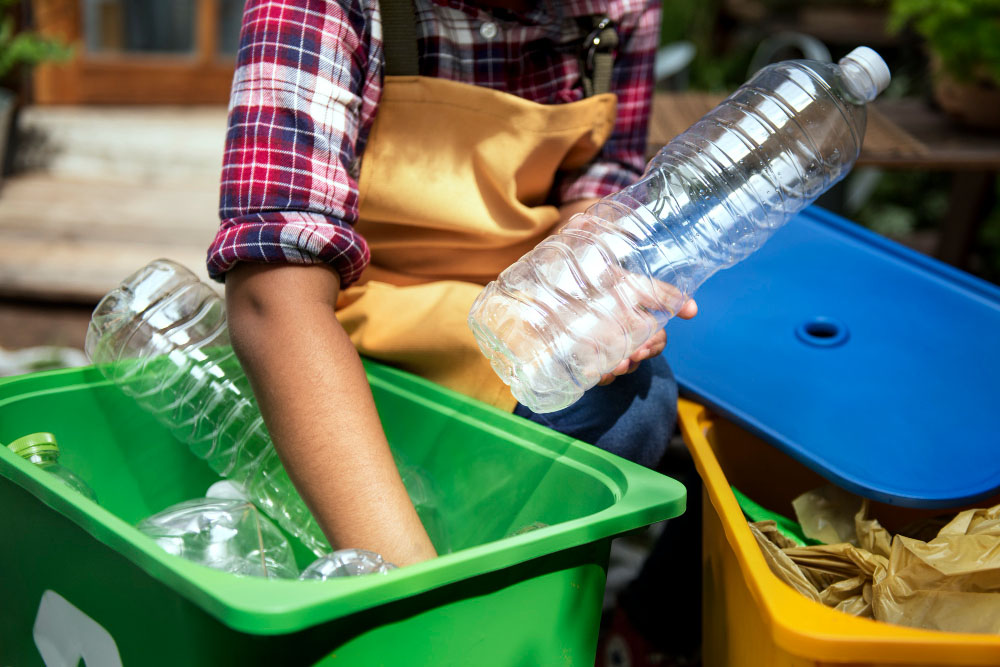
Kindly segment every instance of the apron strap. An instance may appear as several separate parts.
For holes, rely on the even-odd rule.
[[[391,76],[418,76],[418,47],[414,0],[381,0],[380,4],[383,30],[383,47],[385,59],[385,74]]]
[[[581,73],[585,97],[606,93],[610,92],[614,53],[619,44],[618,35],[614,25],[607,16],[592,17],[592,28],[588,33],[583,43],[581,57]]]
[[[383,29],[383,47],[385,59],[385,74],[392,76],[417,76],[419,72],[419,59],[414,0],[380,0]],[[591,26],[584,40],[581,51],[581,73],[585,98],[610,92],[614,53],[619,41],[614,25],[607,16],[591,17]]]

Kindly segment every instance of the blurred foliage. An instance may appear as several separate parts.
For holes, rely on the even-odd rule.
[[[902,239],[918,231],[937,228],[947,211],[949,190],[948,180],[939,173],[922,171],[904,171],[900,172],[885,172],[880,174],[876,186],[858,210],[848,213],[855,221],[889,238]]]
[[[974,250],[973,265],[972,270],[980,276],[996,284],[1000,284],[1000,201],[997,201],[982,227]],[[994,186],[994,193],[1000,193],[1000,176]]]
[[[0,0],[0,82],[19,67],[30,67],[42,62],[67,59],[71,54],[71,49],[57,41],[43,37],[31,31],[19,30],[18,15],[19,0]]]
[[[696,54],[688,73],[689,86],[693,89],[727,93],[745,81],[748,67],[756,42],[745,38],[745,30],[735,22],[731,21],[723,10],[723,0],[668,0],[663,3],[663,19],[661,25],[661,44],[684,40],[693,43],[696,49]]]
[[[957,81],[988,83],[1000,87],[1000,0],[891,0],[888,28],[896,33],[910,26],[926,40],[929,49],[940,60],[942,68]]]
[[[855,7],[882,7],[886,5],[886,0],[762,0],[761,4],[769,9],[778,11],[791,10],[800,8],[804,5],[808,5],[814,7],[842,7],[846,6]]]

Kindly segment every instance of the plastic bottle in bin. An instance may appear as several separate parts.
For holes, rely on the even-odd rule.
[[[327,540],[290,481],[270,441],[249,382],[231,348],[227,332],[223,298],[183,266],[168,260],[156,260],[134,273],[101,300],[93,313],[84,345],[91,360],[128,395],[153,414],[217,473],[241,484],[252,502],[319,557],[332,551]]]
[[[59,463],[60,450],[56,438],[52,433],[40,432],[23,436],[10,443],[8,447],[11,451],[60,479],[66,485],[76,490],[89,499],[97,502],[96,495],[89,485],[71,470]]]
[[[298,577],[302,580],[317,580],[324,581],[329,579],[358,576],[370,574],[385,574],[395,569],[395,565],[387,562],[377,553],[361,549],[344,549],[329,554],[313,562]]]
[[[877,52],[860,46],[836,64],[804,60],[780,62],[763,68],[711,112],[659,151],[637,183],[599,201],[513,264],[485,288],[471,308],[468,321],[484,354],[520,402],[539,414],[570,405],[661,328],[711,275],[740,261],[762,245],[781,226],[847,174],[860,153],[866,122],[866,106],[889,84],[889,70]]]
[[[289,543],[274,524],[261,515],[260,511],[246,499],[206,498],[186,499],[140,521],[137,525],[138,530],[151,538],[165,551],[205,566],[243,576],[290,579],[298,577],[299,572]]]

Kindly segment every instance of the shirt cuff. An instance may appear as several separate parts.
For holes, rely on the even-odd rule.
[[[239,262],[309,264],[325,263],[331,265],[340,275],[342,290],[356,281],[369,262],[370,254],[366,241],[350,225],[321,215],[304,213],[266,213],[223,221],[208,251],[207,266],[210,278],[222,282],[227,271]]]
[[[599,161],[590,164],[584,169],[577,172],[568,173],[563,176],[559,185],[559,202],[563,204],[582,199],[601,198],[618,192],[639,180],[641,172],[617,162],[607,161]]]

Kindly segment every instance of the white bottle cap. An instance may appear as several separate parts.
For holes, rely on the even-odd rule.
[[[205,494],[205,498],[221,499],[244,500],[248,500],[248,496],[241,485],[230,480],[221,480],[211,485]]]
[[[839,62],[851,61],[861,67],[870,77],[876,88],[876,95],[886,89],[891,79],[890,71],[885,62],[877,52],[868,47],[860,46],[850,52]]]

